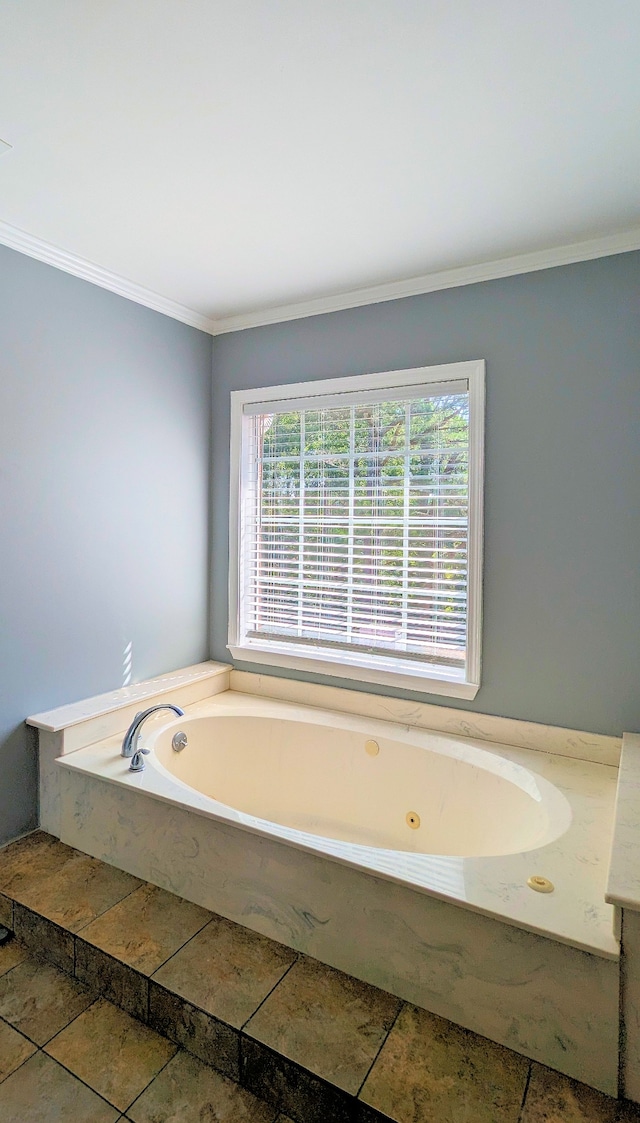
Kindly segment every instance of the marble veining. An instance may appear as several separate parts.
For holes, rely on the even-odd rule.
[[[40,780],[43,826],[82,851],[348,974],[612,1095],[618,1089],[619,910],[603,899],[620,745],[618,739],[412,702],[234,671],[223,665],[208,663],[31,719],[41,732]],[[249,712],[278,715],[278,708],[329,707],[330,721],[364,722],[370,737],[393,721],[401,736],[427,737],[430,730],[491,753],[502,762],[553,785],[571,812],[560,832],[532,848],[491,857],[410,852],[327,839],[249,815],[198,792],[151,763],[143,773],[131,774],[120,754],[122,731],[145,699],[176,701],[194,714],[241,705]],[[76,949],[88,980],[94,972],[113,978],[113,988],[131,990],[130,1012],[148,1008],[149,987],[162,988],[132,966],[125,977],[114,977],[114,958],[78,936]],[[268,1078],[268,1045],[249,1037],[255,1054],[250,1065],[257,1085]],[[547,877],[556,885],[551,895],[534,894],[525,883],[533,873]],[[147,734],[153,738],[165,718],[150,720]]]
[[[474,712],[464,711],[443,706],[381,696],[365,692],[231,669],[230,690],[337,711],[381,719],[453,735],[478,739],[617,766],[620,758],[621,740],[617,737]]]
[[[611,1094],[616,1094],[618,1069],[618,960],[585,952],[436,898],[279,841],[240,831],[234,826],[145,795],[131,786],[106,783],[97,776],[66,768],[62,771],[63,840],[284,944]]]
[[[188,787],[152,763],[140,774],[128,772],[128,762],[120,756],[120,738],[109,738],[58,759],[63,769],[99,776],[103,780],[241,828],[243,832],[275,838],[297,848],[326,855],[330,860],[353,866],[468,908],[612,959],[619,957],[612,907],[604,901],[607,859],[618,771],[610,766],[502,745],[492,746],[492,753],[546,779],[566,797],[572,811],[569,827],[549,844],[518,853],[489,857],[471,857],[414,853],[360,845],[317,836],[239,812]],[[189,717],[240,712],[278,718],[292,713],[307,720],[318,717],[316,710],[228,691],[187,708]],[[349,725],[361,723],[364,735],[385,735],[399,727],[385,723],[349,717]],[[549,895],[535,893],[527,886],[527,878],[536,874],[549,878],[557,888]],[[160,714],[148,722],[149,740],[167,719]],[[407,738],[406,728],[395,735]],[[429,739],[422,730],[419,737]]]

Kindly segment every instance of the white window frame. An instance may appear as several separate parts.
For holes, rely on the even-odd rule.
[[[480,686],[481,654],[485,371],[484,359],[457,363],[231,392],[229,588],[229,618],[228,649],[234,660],[392,687],[436,695],[473,699]],[[467,646],[466,671],[417,663],[410,668],[391,652],[388,658],[343,650],[334,651],[276,641],[246,637],[240,634],[241,587],[242,481],[246,473],[246,440],[243,447],[243,421],[248,412],[257,413],[260,405],[297,408],[313,408],[313,398],[369,390],[396,391],[400,388],[454,382],[467,381],[469,396],[469,487]]]

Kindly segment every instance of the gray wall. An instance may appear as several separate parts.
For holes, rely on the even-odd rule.
[[[212,657],[226,659],[229,390],[480,358],[487,360],[485,571],[483,674],[481,689],[472,703],[414,695],[444,705],[607,733],[640,728],[640,253],[631,253],[525,275],[221,336],[214,341],[214,523]],[[358,684],[343,679],[340,685],[358,688]]]
[[[133,682],[208,657],[208,544],[211,339],[207,335],[0,246],[0,842],[36,824],[35,738],[21,723],[28,714],[124,685],[129,673],[129,649]]]

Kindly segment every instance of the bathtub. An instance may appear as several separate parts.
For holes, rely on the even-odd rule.
[[[148,750],[145,771],[133,774],[120,754],[121,732],[58,757],[60,838],[64,841],[113,864],[612,1094],[617,1089],[619,948],[612,909],[603,898],[617,770],[610,766],[342,713],[228,690],[187,707],[184,718],[163,710],[144,724],[141,745]],[[176,752],[172,742],[177,732],[186,734],[187,746]]]
[[[390,868],[391,853],[466,856],[507,855],[546,846],[568,830],[572,816],[570,804],[556,786],[523,766],[471,743],[421,731],[385,727],[382,723],[336,716],[325,711],[275,704],[266,714],[264,701],[252,707],[245,699],[216,707],[214,712],[167,722],[159,715],[161,726],[143,741],[150,752],[146,765],[178,783],[186,791],[209,797],[212,815],[232,808],[242,826],[363,862],[370,851],[385,850],[385,869]],[[187,747],[176,752],[171,742],[179,731],[187,736]]]

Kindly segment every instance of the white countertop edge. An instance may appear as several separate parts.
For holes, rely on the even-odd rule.
[[[614,826],[605,900],[612,905],[640,911],[640,733],[624,733],[614,816]]]
[[[26,720],[27,725],[49,732],[57,732],[61,730],[124,708],[142,699],[148,699],[194,682],[216,677],[230,671],[230,665],[211,661],[206,661],[127,686],[99,695],[30,716]]]

